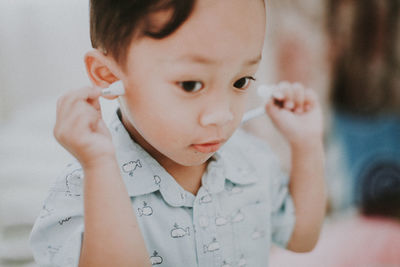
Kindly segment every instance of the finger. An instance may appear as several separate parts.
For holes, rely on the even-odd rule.
[[[84,100],[93,99],[100,97],[101,93],[101,88],[91,87],[85,87],[75,90],[72,91],[72,92],[76,99],[80,100]]]
[[[286,96],[285,92],[285,88],[289,87],[290,85],[289,83],[284,81],[279,83],[275,86],[274,87],[272,94],[272,98],[279,101],[284,101]]]
[[[56,126],[55,127],[63,130],[64,131],[71,132],[76,129],[77,123],[81,120],[88,118],[89,119],[95,120],[100,117],[101,117],[101,113],[88,103],[84,101],[80,101],[75,103],[70,109],[63,111],[57,114]]]
[[[294,110],[296,113],[300,113],[303,112],[304,108],[304,97],[305,99],[304,92],[304,86],[299,83],[295,83],[292,85],[293,91],[293,100],[295,105]]]
[[[290,83],[286,82],[283,82],[279,83],[280,92],[282,92],[284,96],[283,102],[284,100],[283,107],[286,109],[290,110],[294,109],[295,105],[295,104],[293,100],[293,91],[292,86]]]
[[[75,89],[77,90],[72,90],[60,98],[59,101],[57,105],[57,112],[59,116],[64,117],[68,115],[73,109],[74,104],[75,104],[80,101],[83,102],[91,101],[99,98],[100,94],[101,94],[100,90],[90,87],[83,87],[85,88]]]
[[[306,89],[304,92],[304,109],[305,111],[309,111],[310,109],[314,108],[317,103],[317,97],[315,93],[312,89]]]
[[[275,88],[272,94],[272,98],[279,101],[283,101],[284,99],[284,93],[278,88],[280,87],[275,87]]]
[[[90,105],[95,109],[100,112],[101,112],[101,108],[99,98],[96,98],[92,99],[88,99],[87,101],[89,105]]]
[[[95,99],[99,97],[101,93],[102,92],[98,89],[91,87],[83,87],[83,88],[72,90],[66,93],[61,99],[61,106],[64,108],[70,108],[75,102],[80,101],[86,101],[89,99]]]
[[[79,102],[74,105],[75,112],[69,116],[70,120],[72,124],[79,122],[81,120],[86,120],[89,122],[96,122],[100,117],[101,119],[101,113],[92,106],[86,102]]]

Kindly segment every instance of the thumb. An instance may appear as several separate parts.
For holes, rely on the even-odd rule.
[[[265,108],[267,113],[271,119],[275,120],[277,118],[278,114],[281,110],[280,110],[281,108],[274,104],[274,103],[273,99],[269,99],[271,100],[266,103]]]

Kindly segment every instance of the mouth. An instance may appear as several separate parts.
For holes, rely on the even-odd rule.
[[[213,141],[205,143],[191,145],[194,149],[202,153],[211,153],[215,152],[223,145],[224,141],[225,140],[219,140],[217,141]]]

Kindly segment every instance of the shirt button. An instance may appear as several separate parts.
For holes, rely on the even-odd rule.
[[[199,218],[199,225],[204,228],[206,228],[209,224],[208,218],[203,216]]]

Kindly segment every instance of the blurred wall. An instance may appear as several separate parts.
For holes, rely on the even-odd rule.
[[[82,57],[86,50],[90,48],[88,14],[88,1],[76,0],[0,0],[0,120],[8,120],[14,111],[30,103],[46,101],[59,94],[67,88],[73,88],[80,84],[87,84]]]
[[[83,62],[84,53],[91,48],[89,36],[88,1],[76,0],[0,0],[0,266],[35,266],[28,244],[28,237],[33,224],[41,209],[43,201],[52,182],[64,167],[71,159],[69,155],[53,138],[52,131],[55,119],[55,110],[57,97],[67,90],[80,87],[89,84]]]

